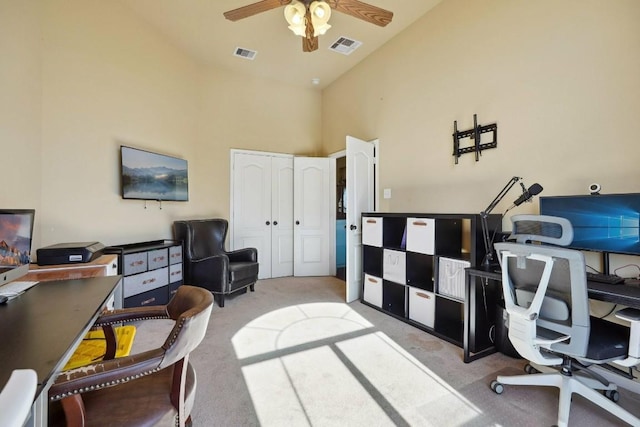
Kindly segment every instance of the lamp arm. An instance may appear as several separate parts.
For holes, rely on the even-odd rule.
[[[481,226],[485,250],[485,256],[482,265],[485,268],[489,268],[493,259],[492,240],[489,234],[487,218],[492,211],[511,189],[511,188],[523,178],[514,176],[507,183],[485,210],[480,213],[481,221]]]

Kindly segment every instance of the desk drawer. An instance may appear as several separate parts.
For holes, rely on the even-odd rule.
[[[123,284],[124,285],[123,296],[125,299],[131,296],[164,286],[168,285],[168,267],[163,268],[131,276],[124,277]]]
[[[164,248],[162,249],[153,250],[148,252],[148,269],[151,270],[168,266],[169,264],[169,257],[168,248]]]
[[[140,273],[147,271],[147,252],[140,252],[138,253],[124,254],[123,271],[123,275],[127,276]]]

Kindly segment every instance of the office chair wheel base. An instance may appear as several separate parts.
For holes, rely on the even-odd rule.
[[[524,367],[524,372],[527,374],[534,374],[539,373],[539,371],[529,364],[526,364]]]
[[[616,390],[605,390],[604,392],[604,396],[615,403],[618,403],[620,396],[618,391]]]
[[[503,384],[502,384],[497,381],[493,380],[490,384],[490,388],[497,394],[502,394],[504,390],[504,388]]]

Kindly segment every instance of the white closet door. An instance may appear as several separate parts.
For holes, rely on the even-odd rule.
[[[270,278],[272,273],[272,246],[271,231],[272,195],[272,179],[271,156],[266,155],[243,153],[233,153],[233,172],[232,206],[233,236],[232,249],[238,249],[248,247],[255,247],[258,253],[259,269],[259,278]]]
[[[335,159],[329,158],[318,158],[294,157],[294,276],[321,276],[330,275],[331,269],[331,237],[335,220]]]
[[[293,249],[294,245],[293,238],[293,181],[294,177],[293,164],[293,159],[290,157],[272,157],[272,212],[271,216],[272,222],[271,228],[272,232],[271,255],[272,260],[271,269],[271,277],[293,276]]]

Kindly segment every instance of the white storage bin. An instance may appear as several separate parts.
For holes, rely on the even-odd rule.
[[[417,288],[409,287],[409,318],[431,328],[434,328],[435,310],[435,297],[434,293]]]
[[[131,275],[147,271],[147,252],[141,252],[137,253],[124,254],[123,271],[125,276]]]
[[[407,218],[407,233],[406,250],[408,251],[434,255],[435,225],[435,219],[431,218]]]
[[[465,298],[465,273],[464,269],[470,267],[470,261],[440,257],[438,260],[438,293],[447,296],[462,300]]]
[[[382,294],[383,296],[382,287],[382,279],[377,277],[366,274],[364,276],[364,283],[363,300],[377,307],[382,308]]]
[[[378,247],[382,247],[383,239],[383,219],[379,217],[370,217],[362,216],[362,241],[363,245],[366,245]]]
[[[396,283],[406,285],[406,255],[404,252],[387,249],[383,249],[383,278]]]
[[[125,298],[168,285],[168,267],[154,270],[130,276],[125,276],[123,279],[123,296]]]

